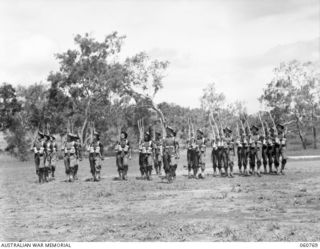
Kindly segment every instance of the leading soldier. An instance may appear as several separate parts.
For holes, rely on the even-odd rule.
[[[279,124],[278,123],[276,127],[277,131],[277,135],[278,134],[275,145],[275,165],[278,174],[284,174],[284,169],[287,161],[286,144],[286,130],[284,125]],[[280,161],[281,163],[281,168],[280,165]],[[281,161],[280,159],[281,157]]]
[[[45,147],[44,134],[40,132],[38,132],[37,140],[35,141],[33,145],[34,159],[36,171],[36,175],[37,174],[39,179],[39,183],[41,183],[45,181],[45,158],[44,160]]]
[[[55,176],[56,164],[58,160],[58,148],[55,137],[52,134],[50,137],[50,141],[52,145],[52,149],[51,166],[51,177],[54,178]]]

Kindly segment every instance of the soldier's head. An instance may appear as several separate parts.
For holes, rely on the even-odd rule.
[[[232,131],[229,127],[225,127],[223,130],[224,133],[226,137],[230,137],[232,133]]]
[[[200,129],[198,129],[197,132],[197,139],[202,139],[204,135],[203,131]]]
[[[259,131],[259,128],[257,126],[253,125],[252,125],[250,129],[253,135],[257,135]]]
[[[93,139],[95,141],[93,142],[100,141],[100,134],[99,133],[95,131],[93,135],[94,135]]]
[[[279,134],[280,134],[284,133],[285,127],[285,126],[281,124],[277,124],[276,127]]]
[[[125,131],[121,131],[120,138],[123,139],[127,139],[128,135]]]
[[[156,140],[160,140],[161,138],[161,133],[160,132],[156,132],[155,134],[156,136]]]
[[[44,134],[42,132],[38,132],[38,139],[39,141],[43,139],[44,138]]]
[[[151,136],[149,132],[147,132],[149,131],[145,132],[144,137],[144,141],[150,141],[151,140]]]

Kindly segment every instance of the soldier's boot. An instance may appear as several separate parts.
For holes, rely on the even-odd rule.
[[[191,173],[191,169],[188,169],[188,177],[189,179],[192,178]]]
[[[228,167],[224,167],[225,172],[225,176],[228,177],[229,177]]]
[[[78,180],[77,171],[78,173],[78,165],[75,165],[74,170],[74,179],[77,180]]]
[[[41,168],[38,173],[38,177],[39,183],[42,183],[42,175]]]
[[[272,174],[273,173],[272,164],[269,164],[269,172],[267,173]]]
[[[126,166],[124,167],[123,176],[123,180],[127,181],[128,179],[127,175],[128,171],[128,166]]]
[[[239,174],[242,175],[243,174],[241,165],[239,168]]]
[[[231,178],[235,177],[233,175],[233,166],[231,166],[230,169],[230,174],[229,174]]]
[[[205,177],[205,169],[201,169],[201,176],[203,180]]]
[[[194,167],[193,172],[194,178],[198,179],[198,174],[197,176],[198,170],[198,168]]]
[[[286,159],[282,159],[281,166],[280,174],[281,173],[283,175],[284,175],[284,171],[287,160]]]
[[[213,170],[213,177],[216,177],[217,176],[216,167],[214,167]]]
[[[222,178],[223,174],[221,168],[218,168],[219,174]]]
[[[263,165],[264,169],[264,174],[267,174],[267,164],[265,164]]]
[[[141,178],[145,177],[144,176],[144,171],[142,167],[140,167]]]
[[[55,178],[55,166],[52,166],[52,171],[51,169],[52,173],[51,174],[52,178]]]

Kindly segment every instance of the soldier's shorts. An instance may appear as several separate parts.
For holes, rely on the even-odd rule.
[[[206,156],[205,152],[200,152],[198,156],[199,156],[199,167],[203,170],[205,170],[205,156]]]
[[[120,170],[124,170],[127,166],[128,168],[128,155],[126,154],[122,154],[120,153],[116,155],[116,163],[119,171]],[[142,163],[142,159],[143,159],[142,155],[139,155],[139,164]]]
[[[46,157],[45,155],[45,167],[50,168],[51,167],[52,157],[51,155],[47,155]]]

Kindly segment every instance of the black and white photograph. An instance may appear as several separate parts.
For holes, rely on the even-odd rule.
[[[143,248],[155,245],[163,247],[200,245],[238,248],[239,242],[256,242],[241,246],[275,246],[274,242],[286,242],[282,246],[318,248],[320,238],[320,0],[60,0],[0,0],[0,247],[21,248],[30,247],[53,248],[105,248],[112,245],[133,247],[133,242],[157,242],[137,244]],[[178,244],[160,242],[184,242]]]

